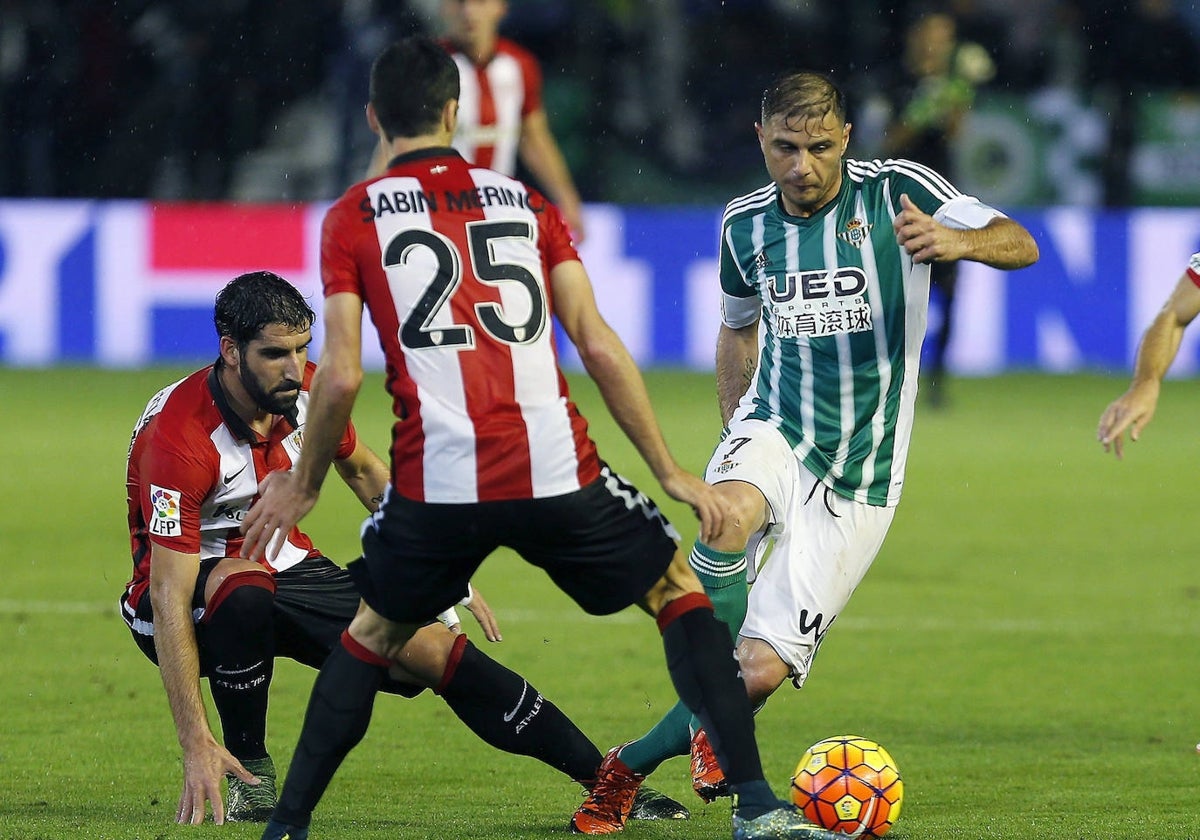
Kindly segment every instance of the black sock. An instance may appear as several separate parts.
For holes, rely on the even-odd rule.
[[[335,647],[322,667],[314,684],[300,737],[273,818],[279,822],[295,826],[308,826],[311,814],[343,759],[365,734],[371,717],[374,699],[386,670],[383,666],[365,661],[348,652],[344,642]]]
[[[452,711],[478,736],[488,744],[506,752],[533,757],[579,781],[592,781],[602,758],[600,751],[563,712],[523,678],[487,656],[461,635],[461,657],[447,665],[448,677],[438,691]]]
[[[225,747],[240,760],[258,759],[267,756],[265,744],[267,711],[270,685],[273,674],[274,649],[273,590],[257,583],[259,577],[271,581],[265,574],[244,573],[227,578],[228,588],[223,585],[214,596],[205,614],[201,629],[206,657],[210,664],[209,681],[214,704],[221,722]]]
[[[765,781],[761,779],[729,786],[733,799],[733,807],[738,816],[747,819],[754,819],[785,804],[778,799]]]
[[[732,786],[764,779],[754,732],[753,714],[733,651],[729,629],[714,616],[708,597],[701,595],[685,595],[667,605],[658,617],[670,675],[681,700],[702,722],[727,781]]]

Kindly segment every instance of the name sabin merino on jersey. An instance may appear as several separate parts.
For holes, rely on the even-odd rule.
[[[537,213],[542,212],[544,199],[539,196],[532,196],[525,191],[492,185],[455,191],[447,190],[441,192],[416,190],[383,192],[363,198],[358,207],[363,214],[362,221],[368,222],[392,213],[460,212],[466,210],[476,210],[494,206],[519,207]]]

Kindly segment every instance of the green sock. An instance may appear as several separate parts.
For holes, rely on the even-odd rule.
[[[644,776],[650,774],[664,761],[669,758],[688,754],[690,750],[690,735],[689,722],[693,716],[690,711],[682,702],[678,701],[653,728],[640,738],[625,746],[620,753],[620,757],[634,772]]]
[[[745,552],[721,552],[696,542],[688,560],[713,603],[716,617],[727,625],[732,639],[735,644],[747,611],[748,590]]]
[[[689,561],[713,603],[716,617],[728,626],[731,638],[735,642],[747,610],[747,596],[745,552],[721,552],[697,542],[694,546]],[[667,759],[689,754],[692,732],[701,726],[682,702],[677,702],[657,724],[643,736],[627,745],[620,752],[621,759],[636,773],[648,775]]]

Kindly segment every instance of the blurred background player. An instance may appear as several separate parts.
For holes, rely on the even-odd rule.
[[[910,159],[925,165],[953,180],[955,176],[955,144],[979,86],[994,76],[994,64],[982,46],[958,40],[955,18],[948,13],[934,12],[919,16],[907,29],[902,67],[892,98],[894,115],[887,129],[883,150],[887,157]],[[930,404],[935,407],[945,404],[947,385],[947,349],[952,336],[958,265],[952,262],[935,262],[930,269],[930,281],[937,312],[930,331],[929,370],[925,377]]]
[[[968,258],[1001,269],[1017,269],[1037,261],[1038,247],[1025,227],[956,188],[927,166],[905,160],[871,161],[843,160],[851,136],[844,94],[827,76],[804,72],[783,77],[764,92],[756,132],[771,183],[728,203],[718,249],[722,320],[717,339],[717,397],[725,429],[705,473],[730,512],[725,530],[712,537],[701,534],[688,558],[737,644],[737,659],[752,705],[757,709],[788,679],[798,688],[804,683],[821,642],[875,559],[891,524],[904,481],[926,317],[930,263]],[[610,751],[602,768],[623,767],[622,781],[632,791],[664,759],[690,751],[694,790],[707,801],[725,793],[724,761],[714,753],[701,723],[676,706],[646,736]],[[747,592],[748,570],[758,573]]]
[[[238,525],[257,496],[259,483],[269,471],[293,467],[305,429],[314,365],[306,361],[314,315],[299,291],[277,274],[255,272],[234,278],[217,297],[214,318],[221,344],[217,361],[155,394],[135,427],[128,460],[127,496],[134,574],[120,600],[121,613],[141,651],[159,665],[184,756],[184,785],[176,816],[177,822],[202,822],[209,801],[215,821],[266,821],[276,804],[276,770],[265,745],[267,707],[275,656],[289,657],[316,669],[336,646],[358,608],[359,596],[347,572],[320,554],[306,534],[291,528],[270,565],[237,557],[242,541]],[[457,653],[435,681],[422,680],[395,666],[382,680],[381,690],[413,697],[428,685],[481,739],[501,749],[537,758],[584,784],[590,784],[602,757],[596,747],[552,704],[526,682],[467,643],[451,607],[441,618],[420,628],[416,637],[430,647],[451,647]],[[389,479],[388,467],[358,439],[352,423],[340,435],[333,465],[368,510],[377,511]],[[499,630],[483,596],[469,589],[462,603],[475,615],[489,640],[499,640]],[[653,792],[642,800],[641,819],[676,815],[679,804]],[[225,743],[218,744],[209,725],[199,687],[207,676]],[[504,717],[522,705],[538,704],[536,715],[515,733]],[[229,808],[221,800],[220,781],[229,773]]]
[[[562,153],[552,133],[542,102],[542,77],[538,61],[528,50],[499,34],[500,24],[508,12],[508,0],[441,0],[442,17],[448,30],[444,43],[460,71],[459,122],[453,145],[467,161],[510,175],[516,174],[517,157],[562,213],[577,243],[584,241],[582,203]]]
[[[640,374],[623,344],[596,308],[592,288],[560,213],[537,192],[498,172],[469,164],[450,145],[458,121],[459,69],[437,42],[413,36],[383,50],[372,69],[367,116],[390,163],[382,177],[353,186],[327,213],[322,228],[325,344],[314,384],[303,456],[294,471],[269,475],[243,525],[248,557],[273,556],[273,543],[313,507],[362,383],[362,309],[366,304],[388,362],[387,386],[397,418],[392,445],[392,480],[381,509],[362,529],[363,557],[348,567],[363,595],[363,606],[317,678],[297,748],[265,840],[307,838],[311,814],[342,761],[366,733],[380,679],[391,661],[411,662],[414,630],[456,599],[476,568],[499,546],[508,546],[545,573],[589,614],[612,614],[636,602],[657,619],[673,685],[686,706],[704,720],[735,797],[731,828],[735,839],[802,838],[830,840],[836,836],[806,822],[795,807],[778,799],[763,777],[750,708],[729,638],[678,545],[678,535],[648,498],[602,463],[558,365],[552,316],[577,348],[609,411],[666,491],[698,512],[705,539],[714,539],[726,523],[714,489],[679,466],[666,445]],[[628,816],[637,790],[612,785],[621,762],[606,759],[587,800],[570,822],[575,832],[601,833]]]
[[[499,34],[500,26],[508,11],[507,0],[441,0],[441,17],[447,33],[441,42],[460,70],[459,125],[452,145],[468,161],[512,176],[517,174],[518,160],[561,211],[576,243],[582,243],[585,234],[580,196],[550,126],[542,101],[542,77],[539,62],[529,50]],[[376,144],[367,177],[382,175],[387,162]]]

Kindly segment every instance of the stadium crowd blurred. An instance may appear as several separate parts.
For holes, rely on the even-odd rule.
[[[415,31],[438,33],[438,0],[24,0],[0,0],[0,196],[145,197],[168,199],[327,200],[363,174],[371,142],[357,103],[365,101],[368,59],[390,38]],[[513,0],[502,32],[527,46],[541,59],[546,79],[546,109],[586,201],[720,201],[762,174],[752,131],[755,91],[782,71],[801,68],[831,71],[862,106],[854,119],[858,157],[872,154],[888,109],[889,82],[899,71],[905,27],[929,3],[924,0],[604,0]],[[1129,205],[1129,158],[1138,141],[1138,99],[1147,91],[1167,91],[1191,98],[1200,88],[1200,5],[1190,0],[944,0],[962,38],[983,46],[995,65],[988,89],[1026,96],[1057,89],[1094,107],[1106,118],[1097,161],[1101,190],[1094,203]]]

